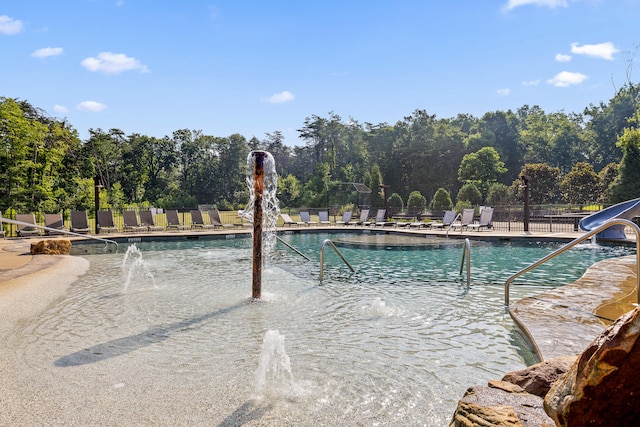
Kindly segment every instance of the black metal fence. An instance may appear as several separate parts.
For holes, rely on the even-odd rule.
[[[587,210],[583,208],[569,205],[550,205],[530,206],[530,213],[527,224],[523,205],[509,205],[507,206],[495,206],[492,221],[492,228],[497,231],[510,232],[523,232],[528,225],[528,231],[535,232],[568,232],[579,231],[579,223],[580,219],[603,208],[604,206],[591,207]],[[331,221],[334,222],[341,219],[343,211],[342,206],[335,206],[316,208],[284,208],[283,212],[290,213],[295,219],[301,210],[308,211],[313,216],[317,216],[320,211],[329,211]],[[415,211],[405,210],[394,212],[393,217],[397,219],[423,219],[442,220],[445,211]],[[238,211],[220,211],[222,222],[240,227],[249,225],[239,215]],[[191,226],[190,208],[178,209],[181,223],[188,228]],[[124,230],[124,222],[121,212],[114,212],[115,229]],[[163,210],[158,210],[155,219],[156,225],[167,227],[167,222]],[[5,223],[3,224],[7,237],[16,236],[16,226]],[[70,225],[70,212],[63,212],[64,222],[67,229]],[[44,213],[35,213],[38,225],[44,225]],[[89,225],[95,233],[95,218],[90,214]],[[376,216],[377,208],[371,208],[369,214],[372,219]],[[479,220],[480,207],[476,207],[475,221]],[[357,211],[352,214],[356,217],[361,213]]]

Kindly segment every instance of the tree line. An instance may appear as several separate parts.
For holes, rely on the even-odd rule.
[[[367,203],[375,207],[385,205],[383,186],[389,190],[387,202],[395,206],[430,206],[437,209],[456,203],[497,205],[521,202],[522,176],[530,180],[532,203],[614,203],[640,196],[640,85],[626,83],[607,103],[591,104],[580,113],[546,112],[537,106],[525,105],[516,110],[486,112],[481,118],[462,113],[452,118],[439,118],[419,109],[393,124],[361,122],[329,112],[326,117],[314,115],[307,117],[298,132],[303,145],[289,147],[280,131],[249,139],[239,133],[224,137],[208,135],[199,130],[180,129],[164,137],[124,133],[118,129],[90,129],[87,140],[81,140],[76,129],[64,119],[53,118],[27,101],[0,96],[0,210],[22,212],[57,212],[72,209],[93,210],[95,184],[100,188],[100,207],[118,210],[133,207],[189,208],[201,204],[217,204],[220,209],[239,209],[248,202],[249,193],[245,181],[248,155],[251,150],[267,150],[274,156],[279,177],[279,200],[284,207],[324,207],[359,203],[352,183],[361,183],[373,190]]]

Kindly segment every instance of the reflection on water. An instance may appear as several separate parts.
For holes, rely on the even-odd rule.
[[[469,385],[480,385],[533,361],[532,353],[520,339],[503,307],[503,281],[520,267],[546,255],[553,247],[537,244],[504,244],[498,251],[492,243],[472,242],[472,284],[468,291],[458,279],[462,247],[456,242],[431,242],[428,248],[409,250],[374,250],[345,246],[340,250],[358,271],[354,275],[334,256],[327,253],[324,284],[317,282],[318,266],[283,247],[263,271],[263,301],[251,302],[251,258],[249,238],[225,241],[137,243],[156,285],[133,279],[124,290],[120,271],[124,254],[91,255],[91,271],[71,287],[67,296],[36,317],[23,321],[0,352],[4,367],[3,395],[16,399],[37,393],[39,405],[28,410],[12,404],[0,419],[47,420],[53,424],[278,425],[447,425],[458,400]],[[532,284],[543,279],[552,286],[579,277],[588,265],[605,256],[626,255],[623,249],[595,247],[573,250],[555,260],[553,266],[523,280]],[[320,244],[327,235],[290,235],[283,238],[316,261]],[[512,286],[512,299],[537,291],[530,286]],[[263,391],[268,378],[274,379],[269,393]],[[273,393],[285,387],[296,392]]]

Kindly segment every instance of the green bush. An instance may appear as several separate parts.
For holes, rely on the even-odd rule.
[[[462,213],[464,209],[469,209],[473,207],[473,206],[469,201],[463,200],[462,201],[458,201],[455,206],[454,209],[456,212],[461,214]]]
[[[465,183],[461,188],[458,193],[457,198],[456,197],[457,202],[466,201],[473,205],[477,205],[482,204],[482,195],[480,191],[476,185],[472,183]]]
[[[510,204],[512,198],[510,188],[504,184],[500,183],[493,183],[489,188],[486,201],[488,205],[493,206],[506,205]]]
[[[404,204],[402,197],[397,193],[393,193],[388,199],[389,206],[395,208],[399,208],[400,210],[403,208]]]
[[[443,188],[439,188],[435,193],[430,204],[430,208],[433,210],[446,210],[451,209],[453,203],[450,194],[447,190]]]
[[[407,205],[408,209],[415,208],[417,209],[415,210],[423,210],[426,206],[426,198],[422,195],[420,191],[414,191],[409,194]]]

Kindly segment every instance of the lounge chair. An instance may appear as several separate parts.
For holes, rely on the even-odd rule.
[[[208,211],[208,212],[211,224],[215,227],[219,227],[226,228],[234,227],[234,224],[223,223],[218,209],[212,209]],[[243,226],[242,222],[239,226]]]
[[[179,218],[179,215],[177,210],[167,210],[166,212],[167,224],[167,228],[170,229],[183,230],[186,228],[181,222]]]
[[[111,210],[103,210],[97,212],[98,225],[97,226],[99,233],[104,233],[118,232],[118,227],[115,225],[113,213]]]
[[[427,225],[431,228],[442,228],[447,227],[451,225],[455,219],[457,213],[453,210],[449,210],[444,212],[443,218],[441,222],[433,222]]]
[[[492,228],[492,218],[494,209],[491,207],[484,207],[482,210],[479,221],[478,223],[470,224],[468,228],[478,231],[483,228]]]
[[[138,218],[136,212],[132,210],[126,210],[122,212],[124,222],[123,231],[127,232],[128,231],[132,232],[145,231],[147,230],[147,227],[142,225],[138,222]]]
[[[330,225],[331,223],[329,217],[329,212],[327,211],[322,211],[318,213],[319,217],[319,221],[321,225]]]
[[[71,211],[71,226],[70,231],[76,233],[83,234],[90,233],[91,229],[88,223],[88,216],[87,211]]]
[[[191,218],[191,228],[202,228],[200,229],[214,228],[214,225],[210,224],[204,222],[204,219],[202,213],[203,212],[198,209],[194,210],[190,210]]]
[[[360,213],[359,219],[354,221],[350,221],[350,224],[359,225],[361,225],[368,220],[368,218],[370,210],[368,209],[362,209]]]
[[[18,237],[22,237],[37,236],[41,235],[41,231],[39,228],[35,227],[36,223],[34,214],[16,214],[16,220],[25,224],[18,224],[17,233]]]
[[[164,227],[155,224],[153,214],[150,210],[142,210],[139,212],[140,220],[141,224],[146,227],[148,231],[160,231],[164,230]]]
[[[63,234],[66,230],[64,224],[63,217],[61,213],[50,213],[45,215],[45,226],[50,230],[45,230],[45,234],[50,236],[53,235],[59,235]]]
[[[451,228],[459,228],[461,232],[463,229],[468,227],[473,221],[475,211],[472,207],[468,209],[463,209],[463,212],[460,221],[457,221],[451,224]]]
[[[350,222],[352,217],[352,212],[350,211],[346,211],[348,212],[344,212],[341,220],[337,221],[336,220],[336,225],[349,225]]]
[[[312,221],[310,217],[310,213],[307,211],[302,211],[298,214],[300,214],[301,220],[304,224],[308,226],[311,225],[317,225],[318,223],[319,222]]]
[[[385,226],[394,224],[394,222],[390,222],[385,220],[386,213],[386,209],[378,209],[376,216],[374,221],[368,221],[364,223],[364,225]]]
[[[297,225],[295,226],[305,225],[309,225],[302,221],[295,221],[287,214],[281,213],[280,215],[282,218],[284,222],[283,226],[290,226]]]

